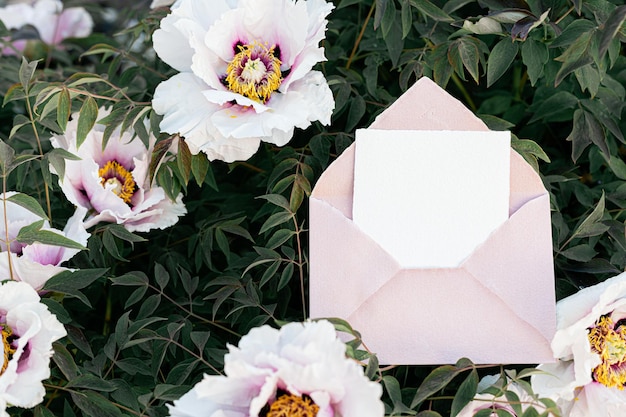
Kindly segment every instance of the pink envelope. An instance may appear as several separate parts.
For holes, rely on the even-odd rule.
[[[515,151],[511,150],[509,219],[500,227],[457,268],[427,269],[404,269],[373,240],[352,222],[355,144],[353,144],[326,170],[316,184],[310,199],[310,314],[312,318],[337,317],[347,320],[361,335],[366,346],[385,364],[436,364],[453,363],[466,356],[476,363],[537,363],[554,361],[550,344],[556,328],[555,296],[549,196],[536,172]],[[485,124],[459,102],[425,76],[408,90],[375,120],[370,127],[375,129],[456,130],[488,130]]]

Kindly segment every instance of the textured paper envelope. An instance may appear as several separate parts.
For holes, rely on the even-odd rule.
[[[510,178],[509,219],[500,227],[457,268],[425,269],[406,269],[352,222],[355,146],[351,145],[321,176],[310,197],[310,314],[312,318],[340,316],[361,332],[365,344],[385,364],[432,364],[453,363],[461,357],[468,357],[476,363],[537,363],[554,361],[550,347],[556,324],[549,196],[537,174],[515,151],[510,152]],[[489,130],[484,124],[459,102],[427,78],[422,78],[376,119],[370,128],[396,130]]]

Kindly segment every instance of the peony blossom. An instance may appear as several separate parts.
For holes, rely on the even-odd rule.
[[[75,256],[80,250],[65,247],[49,245],[36,242],[29,245],[22,244],[14,240],[21,228],[30,225],[43,219],[32,212],[8,200],[6,213],[8,229],[8,234],[4,221],[0,221],[0,270],[0,274],[6,278],[28,283],[36,290],[40,290],[49,278],[67,269],[59,265]],[[46,220],[41,229],[56,233],[81,245],[85,246],[90,235],[85,229],[82,223],[82,218],[86,215],[86,210],[79,207],[67,222],[63,231],[52,228]],[[4,220],[5,214],[4,205],[0,203],[0,219]],[[6,192],[6,198],[13,196],[16,192]],[[7,233],[10,241],[8,252],[6,240]]]
[[[93,20],[87,11],[81,7],[63,8],[63,3],[59,0],[34,0],[36,1],[10,4],[5,7],[0,8],[0,19],[8,29],[19,29],[27,25],[31,25],[38,31],[40,39],[48,45],[59,45],[65,38],[76,37],[85,37],[92,33]],[[23,50],[26,44],[25,40],[13,41],[14,49]],[[6,55],[16,53],[12,48],[7,47],[1,52]]]
[[[146,232],[155,228],[163,229],[176,223],[179,217],[187,213],[180,193],[174,202],[167,197],[163,188],[158,186],[151,186],[147,178],[150,158],[156,138],[150,135],[150,145],[148,149],[139,138],[133,139],[133,132],[120,133],[119,127],[111,136],[103,150],[104,125],[96,124],[78,149],[76,141],[78,116],[76,113],[67,125],[65,134],[52,136],[51,143],[56,148],[62,148],[80,157],[82,160],[67,160],[65,176],[59,179],[59,183],[67,199],[77,206],[88,210],[88,216],[84,223],[86,229],[100,222],[110,222],[120,224],[130,231]],[[109,110],[100,107],[98,120],[109,114]]]
[[[534,391],[543,396],[548,396],[556,400],[563,410],[563,415],[572,417],[593,416],[620,417],[626,415],[626,315],[626,272],[586,289],[557,302],[557,331],[552,342],[552,348],[557,362],[553,364],[543,364],[538,367],[547,374],[533,376],[532,381]]]
[[[496,396],[489,394],[477,394],[457,415],[457,417],[473,417],[477,412],[487,409],[493,410],[489,417],[497,417],[496,410],[504,410],[512,417],[520,417],[512,406],[510,402],[502,391],[502,395]],[[515,393],[519,399],[522,412],[525,412],[530,406],[534,407],[536,411],[541,412],[545,411],[545,407],[535,399],[519,385],[513,381],[508,381],[507,386],[502,388],[508,391]],[[492,385],[500,382],[501,375],[490,375],[483,378],[480,382],[478,388],[479,392]]]
[[[337,338],[333,325],[327,321],[290,323],[278,330],[267,326],[253,329],[241,339],[238,347],[228,346],[229,352],[225,357],[225,376],[206,375],[193,389],[169,406],[171,417],[256,417],[261,416],[272,417],[297,415],[303,417],[339,417],[343,416],[380,417],[384,416],[384,406],[380,399],[382,387],[366,378],[361,367],[354,361],[345,357],[345,345]]]
[[[45,390],[42,381],[50,376],[49,362],[53,353],[52,343],[66,335],[66,330],[53,314],[49,312],[46,306],[40,302],[40,298],[33,288],[22,282],[10,281],[0,285],[0,329],[4,353],[0,370],[0,417],[10,417],[6,410],[7,406],[15,406],[25,408],[30,408],[42,402],[45,394]]]
[[[332,93],[323,75],[312,69],[315,64],[324,60],[324,49],[318,45],[323,40],[327,22],[326,17],[334,6],[324,0],[179,0],[173,5],[171,14],[164,18],[153,36],[154,49],[162,60],[180,72],[157,86],[152,103],[155,111],[164,116],[160,126],[162,131],[183,136],[192,153],[204,152],[210,160],[223,160],[228,162],[247,159],[255,153],[261,141],[283,146],[292,138],[295,126],[304,130],[315,120],[329,125],[334,104]]]

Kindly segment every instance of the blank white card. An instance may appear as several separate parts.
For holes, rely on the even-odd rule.
[[[510,131],[433,131],[361,129],[356,131],[356,145],[353,208],[353,221],[405,268],[440,268],[457,267],[497,228],[508,219],[510,160]]]

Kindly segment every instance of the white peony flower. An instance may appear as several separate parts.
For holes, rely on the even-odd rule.
[[[0,276],[28,283],[36,290],[40,290],[48,279],[61,272],[68,269],[59,265],[75,256],[80,250],[65,247],[49,245],[36,242],[29,245],[22,244],[14,240],[21,228],[30,225],[43,219],[32,212],[8,200],[6,201],[7,209],[6,213],[8,229],[7,233],[4,220],[5,215],[3,199],[0,194],[0,261]],[[67,222],[63,231],[51,228],[47,220],[44,223],[42,229],[56,233],[84,246],[85,246],[90,235],[85,229],[81,221],[87,211],[83,208],[77,208],[74,214]],[[16,194],[15,192],[8,192],[4,195],[8,198]],[[6,235],[9,239],[10,251],[7,251]]]
[[[318,45],[323,40],[327,22],[326,17],[334,6],[322,0],[179,0],[172,7],[172,13],[162,20],[160,28],[153,35],[154,49],[162,60],[180,72],[157,86],[152,103],[155,111],[165,116],[160,125],[162,131],[183,136],[192,153],[204,152],[210,160],[220,159],[228,162],[247,159],[255,153],[261,141],[283,146],[292,138],[295,127],[306,129],[314,120],[329,125],[334,104],[332,93],[323,75],[312,69],[315,64],[324,60],[324,49]]]
[[[552,348],[557,362],[553,364],[542,364],[538,368],[548,373],[545,375],[536,375],[531,379],[534,391],[538,394],[554,398],[564,411],[563,415],[572,417],[593,416],[620,417],[626,415],[626,334],[626,272],[584,290],[557,302],[557,331],[552,342]]]
[[[493,410],[489,417],[498,417],[497,410],[503,410],[512,417],[521,417],[521,414],[518,415],[503,392],[501,396],[496,396],[489,394],[477,394],[457,415],[457,417],[472,417],[478,412],[482,410]],[[502,388],[508,391],[515,393],[519,399],[522,412],[525,412],[530,406],[534,407],[537,412],[544,412],[546,408],[515,382],[507,379],[507,386]],[[490,386],[499,382],[501,375],[490,375],[483,378],[480,382],[478,388],[481,391]]]
[[[31,2],[22,2],[8,5],[0,9],[0,19],[8,29],[20,29],[26,25],[30,25],[37,29],[40,39],[48,45],[59,45],[65,38],[76,37],[85,37],[91,34],[93,26],[93,20],[87,11],[81,7],[72,7],[64,9],[63,4],[60,0],[36,0]],[[13,42],[14,47],[19,50],[23,50],[26,44],[24,40]],[[14,53],[11,48],[5,48],[1,53],[10,54]]]
[[[296,415],[303,417],[383,417],[384,406],[380,399],[383,390],[380,385],[367,379],[359,365],[345,356],[345,345],[337,338],[333,325],[327,321],[290,323],[278,330],[267,326],[253,329],[241,339],[238,347],[228,346],[229,352],[225,357],[225,376],[206,376],[191,390],[169,407],[171,417],[256,417],[260,416],[273,417]]]
[[[112,134],[103,150],[104,126],[97,123],[87,136],[84,142],[77,149],[76,136],[78,117],[76,113],[68,124],[64,135],[56,135],[51,138],[52,145],[57,148],[62,148],[80,157],[82,160],[67,160],[65,176],[59,179],[59,183],[67,199],[77,206],[89,210],[84,226],[88,228],[100,222],[110,222],[120,224],[130,231],[146,232],[155,228],[163,229],[176,223],[179,217],[187,213],[182,200],[182,194],[178,195],[176,201],[170,201],[162,187],[150,186],[147,178],[150,158],[156,139],[151,135],[148,150],[139,138],[133,138],[133,133],[128,131],[120,134],[120,127]],[[98,120],[108,115],[110,111],[100,107]]]
[[[30,408],[42,402],[45,395],[45,391],[42,381],[50,376],[49,362],[53,353],[52,343],[66,335],[66,330],[54,315],[50,313],[45,305],[41,303],[38,295],[32,287],[22,282],[10,281],[0,285],[0,330],[4,355],[0,360],[0,417],[10,417],[6,410],[6,406],[15,406],[25,408]]]

